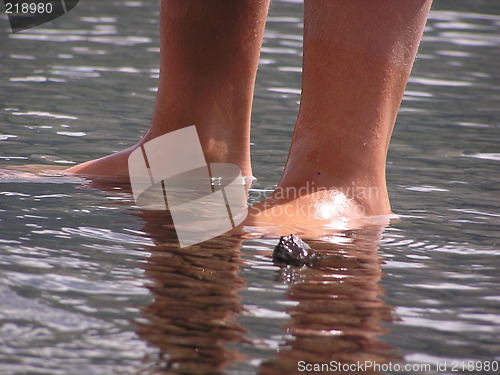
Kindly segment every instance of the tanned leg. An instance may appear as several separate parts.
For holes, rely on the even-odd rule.
[[[139,143],[124,151],[69,168],[66,172],[84,174],[128,177],[128,157],[132,151],[147,141],[169,132],[192,125],[196,125],[207,162],[227,162],[236,164],[241,168],[243,175],[251,176],[250,153],[250,114],[256,74],[269,0],[162,0],[160,15],[160,70],[159,87],[150,129]]]
[[[387,193],[385,173],[387,150],[396,117],[421,38],[432,0],[305,0],[303,75],[301,104],[286,165],[277,189],[269,199],[253,208],[253,215],[257,220],[281,222],[296,222],[317,218],[328,220],[344,217],[348,218],[390,214],[391,210]]]

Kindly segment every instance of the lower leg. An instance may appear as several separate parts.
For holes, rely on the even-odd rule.
[[[238,165],[244,175],[251,175],[249,146],[250,134],[250,119],[253,90],[269,0],[206,0],[200,1],[162,0],[160,14],[161,18],[160,74],[158,92],[150,129],[138,144],[119,153],[70,168],[67,172],[90,174],[128,176],[127,160],[130,153],[141,144],[166,133],[192,125],[196,126],[207,162],[230,162]]]
[[[305,0],[305,20],[302,99],[289,155],[276,195],[291,187],[300,188],[307,184],[311,189],[326,188],[327,192],[301,197],[305,204],[325,205],[332,204],[332,198],[342,194],[360,207],[366,215],[390,214],[390,207],[386,189],[385,172],[387,149],[396,117],[422,34],[432,0],[383,0],[377,1],[355,0]]]

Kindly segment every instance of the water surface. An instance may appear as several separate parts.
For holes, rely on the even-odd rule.
[[[119,186],[102,189],[76,178],[41,177],[4,173],[0,177],[0,369],[2,374],[93,374],[184,373],[272,374],[297,373],[297,363],[351,362],[361,360],[431,364],[455,361],[500,361],[500,246],[498,237],[500,172],[500,6],[495,0],[469,1],[436,1],[399,115],[389,154],[388,181],[393,209],[402,219],[386,228],[369,227],[355,231],[335,232],[313,246],[328,254],[329,261],[311,269],[275,265],[269,257],[277,241],[272,238],[227,238],[210,241],[202,248],[177,250],[174,235],[165,228],[163,214],[151,215],[134,206],[130,192]],[[11,34],[4,15],[0,40],[0,165],[46,164],[64,167],[125,148],[138,140],[148,125],[154,102],[158,69],[157,4],[139,1],[86,1],[58,20],[23,33]],[[251,192],[253,202],[271,190],[279,178],[287,153],[300,95],[302,12],[300,1],[274,1],[269,18],[256,88],[252,134],[253,169],[258,181]],[[429,374],[446,373],[432,368]]]

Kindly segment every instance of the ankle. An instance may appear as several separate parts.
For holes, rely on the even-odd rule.
[[[274,197],[284,200],[291,200],[308,195],[311,197],[328,197],[324,192],[335,192],[340,194],[350,201],[362,207],[367,216],[391,214],[391,212],[387,189],[384,175],[377,177],[370,173],[364,175],[360,174],[337,174],[335,175],[317,167],[306,167],[299,165],[292,168],[286,168],[276,190]]]
[[[195,125],[204,156],[207,163],[229,163],[237,165],[241,169],[242,175],[251,177],[252,173],[250,159],[250,139],[249,134],[245,134],[244,129],[250,128],[243,125],[239,127],[235,126],[224,126],[221,122],[211,121],[189,123],[185,121],[171,122],[173,121],[159,123],[157,121],[152,123],[150,129],[144,137],[139,141],[137,146],[140,146],[154,139],[163,135],[183,128],[188,126]]]

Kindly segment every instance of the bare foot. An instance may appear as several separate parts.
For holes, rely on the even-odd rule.
[[[309,238],[320,238],[324,235],[336,230],[354,229],[371,224],[386,225],[393,216],[387,203],[386,209],[375,211],[374,208],[383,206],[378,200],[384,201],[386,194],[376,194],[376,188],[371,189],[373,196],[361,196],[363,190],[357,189],[358,196],[354,195],[353,191],[343,188],[317,188],[311,189],[311,185],[298,188],[280,186],[266,199],[250,207],[248,216],[243,224],[246,231],[265,235],[280,236],[292,233]]]
[[[244,176],[251,176],[250,155],[250,121],[254,87],[269,0],[228,2],[208,1],[197,4],[191,2],[163,0],[160,9],[160,71],[157,97],[150,128],[145,137],[134,146],[121,152],[69,168],[66,172],[98,176],[128,177],[128,157],[136,149],[146,142],[163,135],[192,125],[196,126],[205,158],[207,163],[232,163],[239,166]],[[177,159],[164,162],[177,163]]]
[[[154,138],[147,135],[135,145],[119,152],[97,159],[88,161],[69,168],[64,171],[65,173],[109,178],[130,183],[129,166],[128,162],[130,154]],[[230,140],[214,140],[212,136],[203,134],[200,138],[201,144],[201,150],[207,163],[229,163],[237,165],[240,169],[243,176],[251,177],[252,175],[250,162],[249,147],[244,147],[242,152],[235,146],[236,142],[230,142]],[[156,156],[163,157],[162,162],[177,164],[176,156],[169,156],[169,153],[162,153]]]
[[[137,145],[113,154],[97,159],[88,161],[71,167],[65,170],[64,173],[92,176],[103,176],[112,177],[129,180],[128,161],[129,154],[141,145],[137,143]]]

